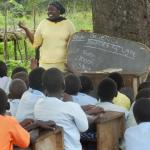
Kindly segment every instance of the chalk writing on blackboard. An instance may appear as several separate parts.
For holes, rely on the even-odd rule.
[[[134,51],[130,49],[130,50],[118,45],[109,43],[107,42],[102,41],[93,39],[88,39],[88,40],[85,46],[84,47],[88,48],[95,49],[110,53],[118,55],[131,59],[135,59],[136,55]],[[85,41],[82,37],[80,40],[79,36],[77,39],[73,39],[74,42]]]
[[[89,38],[85,46],[87,48],[95,49],[110,53],[117,54],[115,55],[120,55],[127,58],[131,59],[135,59],[136,55],[135,57],[135,52],[133,50],[125,49],[121,46],[117,45],[102,41],[98,40],[90,39]]]

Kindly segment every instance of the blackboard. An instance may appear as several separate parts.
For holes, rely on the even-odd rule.
[[[136,73],[148,71],[147,70],[150,65],[150,49],[146,46],[140,43],[135,42],[128,40],[119,38],[111,37],[94,33],[79,32],[74,34],[68,46],[68,55],[67,60],[69,64],[70,64],[76,69],[83,72],[86,71],[99,71],[110,68],[122,69],[123,71],[132,72],[138,72]]]

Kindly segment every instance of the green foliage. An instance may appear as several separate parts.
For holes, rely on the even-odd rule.
[[[11,60],[7,60],[6,65],[7,63],[8,73],[9,77],[10,76],[12,72],[13,69],[20,66],[22,67],[29,68],[27,69],[31,68],[29,66],[29,62],[21,62],[20,60],[16,60],[10,59]]]
[[[89,10],[89,12],[84,11],[86,12],[78,12],[74,14],[68,14],[66,17],[70,19],[74,24],[76,28],[76,31],[79,32],[81,30],[88,30],[92,32],[93,30],[92,15],[92,14]]]
[[[10,1],[10,6],[11,6],[9,10],[13,17],[23,17],[24,13],[24,6],[23,8],[22,4],[20,4],[15,1]]]

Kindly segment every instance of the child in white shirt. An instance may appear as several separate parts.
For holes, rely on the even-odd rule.
[[[71,102],[64,102],[60,99],[65,88],[65,84],[63,75],[62,74],[59,70],[55,68],[51,68],[46,71],[43,76],[43,85],[45,93],[48,96],[40,99],[35,106],[35,109],[34,114],[36,119],[45,121],[50,120],[51,120],[55,121],[57,125],[62,126],[64,130],[64,140],[65,150],[82,150],[82,147],[80,143],[80,132],[85,132],[88,128],[88,121],[86,115],[78,104]]]
[[[29,87],[30,87],[23,95],[20,101],[16,115],[17,120],[21,121],[27,118],[35,119],[34,118],[34,107],[36,103],[39,98],[45,97],[45,95],[43,93],[42,80],[42,76],[45,71],[46,70],[40,67],[38,68],[37,68],[31,71],[29,75]]]
[[[150,99],[141,98],[141,99],[136,100],[135,104],[133,108],[133,113],[136,121],[138,125],[128,128],[125,132],[125,149],[128,150],[149,150],[150,148],[150,129]]]
[[[7,68],[6,64],[2,61],[0,61],[0,88],[4,90],[8,95],[9,91],[9,85],[11,81],[12,80],[8,77],[7,76]]]
[[[104,79],[100,82],[97,90],[97,94],[101,102],[97,104],[99,106],[103,108],[104,108],[105,111],[114,111],[126,113],[125,114],[126,119],[128,115],[128,111],[124,108],[120,106],[113,104],[112,101],[115,96],[117,96],[117,92],[118,92],[116,83],[114,82],[115,81],[109,78],[106,78]]]
[[[90,96],[85,93],[82,93],[78,91],[82,88],[80,87],[82,87],[80,79],[75,75],[74,74],[70,74],[66,76],[65,79],[66,87],[65,92],[70,95],[72,96],[72,101],[79,104],[80,106],[89,105],[95,105],[97,102],[97,100],[93,97]]]
[[[133,112],[133,108],[136,101],[134,101],[130,109],[129,114],[127,120],[127,128],[129,128],[129,127],[137,125]],[[143,88],[145,89],[141,89],[138,93],[136,97],[136,99],[145,98],[150,98],[150,88]]]

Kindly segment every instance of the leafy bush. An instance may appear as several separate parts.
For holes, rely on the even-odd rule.
[[[28,72],[30,70],[29,67],[30,69],[29,64],[30,66],[29,62],[22,62],[19,60],[15,60],[9,59],[11,60],[7,60],[6,65],[7,63],[8,71],[8,75],[10,76],[12,72],[13,69],[19,66],[24,67],[28,69]]]

